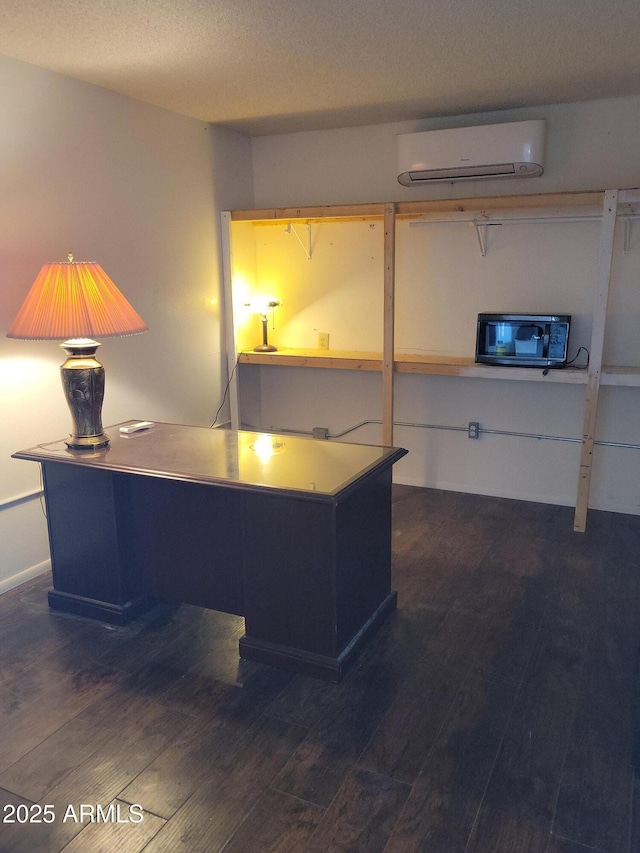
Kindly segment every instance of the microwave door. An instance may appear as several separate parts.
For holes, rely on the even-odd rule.
[[[542,352],[544,358],[548,358],[549,347],[550,335],[550,328],[549,324],[545,324],[544,328],[543,337],[543,347]]]

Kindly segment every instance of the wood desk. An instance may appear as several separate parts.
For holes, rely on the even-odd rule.
[[[240,641],[240,656],[336,680],[358,647],[396,605],[396,593],[391,590],[391,472],[393,463],[407,453],[405,449],[340,443],[323,440],[160,423],[146,431],[123,436],[118,424],[107,429],[112,444],[96,451],[69,450],[62,440],[15,453],[14,457],[42,464],[53,575],[50,608],[122,625],[148,608],[158,599],[196,605],[245,616],[245,634]]]

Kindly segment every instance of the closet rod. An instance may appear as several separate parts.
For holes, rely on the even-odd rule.
[[[599,213],[582,216],[548,216],[520,218],[516,217],[503,217],[495,220],[479,217],[425,219],[417,221],[411,221],[408,226],[415,227],[436,224],[446,224],[465,223],[480,226],[488,225],[519,224],[562,223],[585,222],[602,222],[602,217]],[[617,219],[631,221],[640,219],[640,214],[618,214]]]

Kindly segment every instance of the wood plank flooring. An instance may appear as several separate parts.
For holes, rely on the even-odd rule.
[[[123,629],[48,612],[46,597],[49,578],[40,578],[0,597],[0,848],[3,853],[98,853],[116,850],[126,853],[240,853],[344,851],[371,853],[639,853],[640,778],[632,764],[640,759],[640,738],[636,732],[640,635],[640,517],[590,511],[586,534],[572,532],[572,509],[400,486],[394,488],[394,580],[400,606],[337,685],[238,660],[237,644],[244,627],[240,618],[187,606],[163,608]]]

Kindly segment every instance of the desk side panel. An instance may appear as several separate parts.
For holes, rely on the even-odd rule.
[[[391,593],[391,508],[392,470],[390,465],[383,470],[365,480],[356,491],[351,492],[337,507],[336,546],[336,590],[337,636],[338,649],[342,650],[383,604]]]

